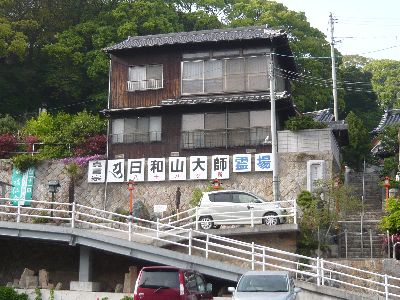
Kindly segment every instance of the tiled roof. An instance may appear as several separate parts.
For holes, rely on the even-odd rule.
[[[146,107],[124,108],[107,109],[103,110],[102,109],[102,113],[109,113],[127,111],[132,111],[146,109],[150,109],[159,108],[163,106],[188,105],[201,104],[224,103],[253,102],[270,101],[270,97],[269,93],[258,93],[256,94],[230,94],[218,95],[196,96],[185,96],[175,99],[170,99],[162,100],[160,106]],[[276,93],[276,100],[281,100],[286,99],[290,100],[290,94],[285,91]]]
[[[394,125],[400,123],[400,109],[393,109],[389,110],[385,110],[384,114],[383,114],[379,124],[378,125],[372,132],[373,133],[378,133],[382,131],[385,127]]]
[[[216,95],[189,97],[183,97],[176,99],[169,99],[161,101],[161,105],[165,106],[166,105],[175,105],[198,104],[219,103],[242,102],[269,101],[270,97],[269,93],[264,93],[260,94],[244,94],[222,95]],[[291,96],[286,92],[276,93],[276,98],[277,100],[285,98],[289,98]]]
[[[168,45],[179,44],[196,43],[241,40],[264,39],[271,39],[275,37],[282,37],[286,38],[286,34],[284,31],[271,29],[266,26],[253,26],[249,27],[230,28],[209,30],[172,33],[153,35],[129,37],[124,41],[104,49],[105,51],[110,52],[127,49],[146,47]]]
[[[304,113],[304,115],[307,115],[313,117],[314,120],[320,122],[326,123],[334,121],[334,116],[331,111],[331,109],[327,108],[329,109],[325,109],[311,112]]]

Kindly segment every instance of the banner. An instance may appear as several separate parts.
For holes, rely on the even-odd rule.
[[[35,168],[29,168],[26,172],[22,173],[14,167],[12,173],[12,183],[11,181],[12,187],[10,197],[13,200],[19,200],[17,201],[12,201],[12,205],[17,206],[18,202],[24,206],[30,206],[30,201],[20,201],[23,200],[32,200],[32,196]]]

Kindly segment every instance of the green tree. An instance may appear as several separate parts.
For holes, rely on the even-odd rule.
[[[7,113],[4,117],[0,117],[0,135],[10,133],[14,134],[17,133],[18,127],[18,125],[15,119],[9,115]]]
[[[362,167],[364,159],[369,159],[370,155],[371,143],[369,134],[362,121],[354,112],[350,112],[346,118],[346,121],[348,125],[349,145],[343,148],[343,159],[346,164],[351,167],[359,171]]]
[[[5,18],[0,16],[0,60],[4,63],[10,62],[16,60],[21,60],[24,58],[26,50],[28,45],[27,41],[27,37],[21,32],[16,29],[14,24]]]
[[[344,90],[344,101],[345,105],[340,114],[342,118],[348,115],[352,111],[364,122],[366,129],[370,131],[377,125],[382,114],[382,111],[379,106],[377,101],[377,97],[373,90],[371,81],[372,73],[364,70],[365,65],[369,63],[371,59],[366,58],[359,56],[345,56],[343,64],[340,66],[339,71],[341,72],[343,80],[340,85]]]
[[[372,61],[365,66],[365,70],[372,73],[372,80],[371,78],[372,85],[378,97],[379,104],[381,108],[400,108],[400,61],[391,60],[387,59],[382,60],[376,60]]]
[[[400,232],[400,203],[399,199],[393,198],[389,198],[388,201],[388,207],[386,213],[386,214],[382,219],[381,223],[380,224],[381,229],[385,231],[388,230],[390,234],[395,234]]]
[[[93,115],[85,111],[83,111],[75,115],[71,115],[66,113],[60,113],[53,115],[45,112],[40,114],[37,118],[32,118],[27,122],[22,131],[25,136],[32,135],[37,136],[44,145],[39,154],[44,158],[56,158],[69,157],[73,155],[75,147],[80,145],[84,141],[92,136],[105,132],[106,124],[99,116]]]
[[[301,211],[300,225],[302,234],[302,239],[299,244],[303,247],[300,251],[305,254],[310,255],[314,249],[319,251],[323,249],[328,237],[334,229],[338,228],[338,222],[346,213],[355,211],[361,207],[361,201],[354,194],[353,190],[348,185],[341,185],[337,186],[333,181],[318,181],[313,192],[303,191],[297,196],[297,202]]]

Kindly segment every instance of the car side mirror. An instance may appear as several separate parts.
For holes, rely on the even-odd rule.
[[[211,283],[207,283],[206,287],[206,291],[211,293],[212,291],[212,284]]]
[[[235,292],[235,288],[233,287],[228,287],[228,292],[233,293]]]
[[[255,200],[255,203],[263,203],[263,201],[259,200]]]
[[[295,293],[297,293],[301,292],[301,288],[297,287],[295,287],[294,290]]]

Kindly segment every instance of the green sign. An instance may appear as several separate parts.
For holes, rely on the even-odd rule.
[[[32,196],[34,177],[35,170],[32,168],[28,169],[26,172],[22,173],[14,167],[12,174],[12,180],[11,184],[12,184],[11,194],[10,198],[13,200],[19,200],[17,201],[12,201],[12,204],[16,206],[18,205],[18,201],[21,205],[30,206],[30,201],[19,201],[22,200],[32,200]]]

